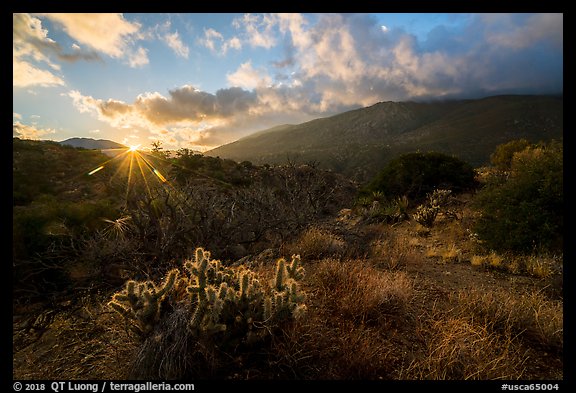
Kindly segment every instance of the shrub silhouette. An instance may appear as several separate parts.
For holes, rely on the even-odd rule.
[[[449,189],[457,193],[475,186],[475,172],[469,164],[455,157],[436,152],[418,153],[405,154],[393,160],[362,190],[362,194],[369,195],[375,192],[381,192],[388,198],[400,197],[404,195],[414,201],[423,199],[427,194],[438,188]]]

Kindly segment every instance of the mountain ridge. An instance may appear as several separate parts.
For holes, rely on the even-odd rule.
[[[88,149],[101,149],[99,150],[108,149],[124,149],[128,146],[109,140],[103,139],[98,139],[79,137],[74,137],[56,143],[70,146],[83,148]]]
[[[411,101],[399,102],[388,101],[295,125],[287,125],[260,131],[247,137],[211,150],[204,154],[241,161],[247,160],[257,164],[281,164],[288,160],[302,162],[317,162],[321,167],[343,173],[360,180],[366,180],[389,161],[401,154],[413,151],[436,151],[456,156],[475,166],[481,166],[489,163],[489,156],[497,145],[513,139],[524,138],[533,142],[563,138],[563,97],[542,95],[500,95],[476,99],[418,102]]]

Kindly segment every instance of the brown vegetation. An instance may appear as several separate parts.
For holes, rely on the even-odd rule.
[[[193,344],[175,341],[187,324],[182,310],[173,312],[163,323],[163,335],[154,335],[142,345],[138,343],[119,317],[103,306],[104,302],[92,301],[83,308],[56,318],[38,341],[17,347],[14,358],[14,379],[56,378],[121,379],[138,376],[138,369],[146,369],[142,362],[153,361],[141,355],[162,352],[162,358],[180,362],[188,360],[188,365],[163,363],[165,377],[170,377],[170,370],[192,369],[208,378],[237,379],[362,379],[378,380],[447,379],[508,379],[549,380],[562,379],[563,317],[561,290],[549,291],[559,273],[531,274],[527,268],[515,272],[500,267],[510,265],[512,260],[496,254],[479,255],[474,239],[468,235],[465,225],[472,212],[463,207],[461,220],[439,220],[426,238],[416,234],[416,222],[406,221],[393,227],[386,224],[364,224],[352,215],[309,228],[283,248],[285,252],[300,249],[306,271],[303,287],[307,295],[307,316],[286,325],[264,346],[249,352],[232,353],[226,363],[222,363],[222,354],[204,352],[201,361],[181,354]],[[345,256],[360,233],[366,248],[364,256],[352,258]],[[265,277],[274,277],[273,257],[271,261],[259,263],[256,269]],[[525,257],[522,266],[533,258]]]

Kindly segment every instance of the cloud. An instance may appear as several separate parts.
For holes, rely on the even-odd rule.
[[[227,40],[224,37],[221,33],[212,28],[207,28],[209,29],[204,29],[204,36],[198,39],[198,43],[211,51],[216,54],[222,55],[226,55],[229,49],[241,50],[242,44],[239,38],[235,36]]]
[[[133,51],[129,51],[127,57],[128,55],[128,63],[131,67],[135,68],[140,67],[149,63],[149,60],[147,54],[147,50],[144,48],[140,47]]]
[[[63,30],[73,39],[113,58],[123,58],[130,45],[130,41],[138,32],[140,28],[140,24],[129,22],[124,19],[122,14],[104,13],[88,13],[84,14],[76,13],[53,13],[49,14],[39,14],[62,26]]]
[[[82,60],[91,61],[100,60],[98,54],[93,51],[87,52],[82,51],[78,45],[72,47],[75,52],[69,53],[65,53],[62,47],[56,42],[48,37],[48,31],[42,27],[41,20],[28,14],[21,14],[13,14],[13,45],[15,57],[19,58],[25,56],[30,56],[36,61],[47,63],[52,69],[59,69],[59,66],[49,61],[49,57],[55,56],[60,60],[71,62]]]
[[[199,39],[199,43],[214,52],[217,52],[216,45],[216,41],[220,41],[224,40],[222,34],[215,30],[211,28],[209,28],[204,30],[204,38]]]
[[[93,129],[95,130],[89,130],[88,133],[95,134],[97,134],[101,132],[101,130],[97,129]]]
[[[15,112],[13,112],[13,118],[21,120],[22,119],[22,115]]]
[[[44,87],[65,84],[64,80],[51,71],[40,68],[40,64],[47,66],[53,70],[59,71],[59,66],[50,61],[48,55],[61,53],[61,49],[57,43],[46,36],[48,32],[43,28],[40,20],[27,14],[13,14],[13,87],[43,86]]]
[[[241,17],[233,19],[233,26],[244,31],[244,34],[248,43],[254,47],[262,47],[268,49],[276,45],[276,40],[274,32],[274,27],[277,22],[275,15],[265,14],[261,15],[245,14]]]
[[[128,64],[133,67],[138,67],[148,63],[147,53],[144,48],[134,48],[131,42],[138,31],[139,25],[125,21],[120,14],[41,14],[13,13],[13,87],[40,86],[44,87],[65,85],[64,79],[55,73],[62,67],[51,59],[68,62],[87,61],[102,61],[100,52],[115,58],[125,58]],[[72,43],[72,51],[67,52],[55,41],[48,36],[48,30],[44,28],[40,18],[45,18],[50,20],[60,27],[71,37],[91,49],[85,51],[76,43]]]
[[[228,82],[233,85],[256,88],[260,101],[265,95],[270,103],[281,102],[289,107],[301,106],[306,113],[329,114],[355,107],[370,105],[378,101],[395,100],[468,97],[511,92],[524,93],[537,92],[557,92],[562,90],[562,70],[563,14],[492,14],[466,16],[463,24],[453,26],[439,25],[431,29],[427,40],[422,40],[398,27],[382,28],[382,24],[372,15],[360,14],[322,14],[314,16],[296,14],[248,15],[233,20],[235,27],[244,30],[255,46],[259,42],[267,42],[266,47],[282,42],[285,57],[270,62],[278,71],[271,84],[275,88],[283,87],[283,92],[258,88],[256,72],[244,65],[228,76]],[[260,75],[267,75],[260,70]]]
[[[32,65],[31,63],[17,59],[13,60],[13,87],[20,87],[39,86],[43,87],[56,86],[60,85],[64,87],[65,83],[63,79],[49,71],[38,68]]]
[[[238,87],[233,87],[219,90],[214,94],[198,90],[194,86],[185,85],[179,88],[170,90],[167,97],[157,92],[148,92],[138,95],[132,104],[112,99],[105,100],[84,95],[74,89],[65,94],[71,98],[76,109],[82,113],[88,113],[100,120],[107,123],[116,128],[128,128],[146,133],[155,139],[166,140],[172,139],[180,141],[176,136],[182,134],[181,130],[187,130],[188,134],[194,130],[207,135],[207,130],[219,127],[231,127],[234,131],[253,115],[253,109],[259,105],[255,92],[248,91]]]
[[[563,44],[563,14],[544,13],[540,14],[527,15],[519,14],[485,14],[480,16],[480,19],[484,25],[486,30],[486,40],[491,44],[512,49],[521,49],[529,47],[541,42],[545,42],[561,49]]]
[[[177,31],[173,33],[169,33],[163,36],[164,40],[171,49],[178,55],[182,57],[187,59],[189,55],[189,49],[182,41]]]
[[[40,139],[40,137],[51,134],[55,134],[53,133],[57,132],[53,129],[43,129],[37,128],[33,126],[23,124],[19,121],[13,122],[13,137],[17,137],[23,139]]]
[[[253,89],[259,86],[266,86],[272,84],[272,78],[267,74],[265,70],[259,69],[258,70],[253,68],[250,61],[241,64],[239,68],[234,72],[230,74],[227,74],[227,79],[230,85],[244,88]]]

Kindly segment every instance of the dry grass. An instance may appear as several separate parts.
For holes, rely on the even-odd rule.
[[[476,267],[480,267],[484,264],[485,258],[484,256],[474,255],[473,255],[470,260],[471,265]]]
[[[411,362],[403,373],[405,379],[450,380],[520,379],[523,375],[524,365],[527,359],[518,345],[515,344],[510,336],[501,336],[490,330],[488,326],[471,322],[468,318],[443,317],[432,322],[430,339],[424,356]]]
[[[504,258],[494,252],[491,252],[488,256],[487,258],[488,264],[491,268],[496,269],[501,269],[503,265]]]
[[[411,238],[409,242],[404,238],[393,234],[389,234],[385,238],[373,241],[370,246],[370,256],[373,260],[376,267],[391,270],[398,270],[403,268],[410,264],[421,261],[422,257],[418,250],[419,244],[417,238]]]
[[[451,245],[446,247],[443,251],[441,255],[442,259],[446,262],[457,262],[460,260],[461,256],[461,251],[457,246],[456,248],[456,244],[452,243]]]
[[[479,319],[480,323],[490,327],[494,331],[517,335],[535,345],[548,348],[552,351],[561,353],[563,349],[563,308],[561,302],[550,300],[540,292],[530,292],[519,295],[503,290],[492,290],[488,291],[478,289],[469,291],[461,291],[454,295],[457,306],[455,311],[459,316]]]
[[[330,257],[336,257],[342,255],[345,249],[346,243],[339,237],[325,230],[314,227],[312,227],[307,230],[294,242],[286,246],[286,255],[299,254],[303,259],[314,260]]]
[[[462,250],[455,245],[457,244],[453,243],[446,246],[434,246],[430,247],[426,250],[425,257],[437,259],[441,263],[446,263],[457,262],[461,260],[462,256]]]
[[[378,326],[360,324],[334,315],[320,305],[311,309],[308,317],[299,321],[283,330],[282,335],[275,340],[271,353],[272,357],[268,367],[275,369],[275,378],[335,380],[343,379],[348,380],[359,380],[393,379],[398,363],[400,350],[387,336],[391,331]]]
[[[364,322],[377,321],[386,316],[401,316],[412,296],[413,292],[412,282],[404,272],[387,272],[378,270],[361,260],[349,260],[342,262],[332,259],[328,259],[320,262],[316,268],[313,280],[318,290],[325,307],[329,308],[334,314],[344,318]]]
[[[553,266],[555,262],[553,258],[549,258],[532,255],[527,257],[523,261],[524,268],[527,273],[528,274],[537,278],[545,278],[551,276],[553,273]]]
[[[472,266],[481,267],[493,270],[498,270],[514,274],[525,274],[540,279],[548,278],[554,274],[562,264],[562,257],[551,257],[539,255],[519,256],[507,256],[506,258],[492,251],[490,254],[482,256],[478,255],[473,255],[470,260]]]

